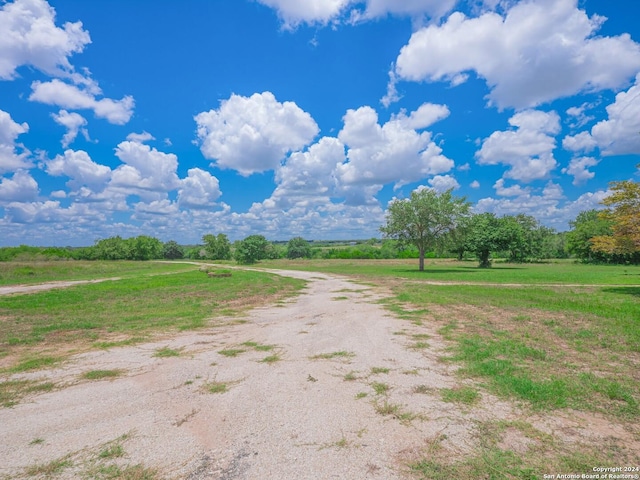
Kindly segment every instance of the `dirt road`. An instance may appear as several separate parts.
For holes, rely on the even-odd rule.
[[[158,478],[201,479],[399,479],[408,477],[408,462],[420,458],[436,439],[451,452],[465,453],[473,449],[475,421],[512,418],[515,408],[484,393],[479,404],[469,410],[441,400],[439,389],[461,385],[451,365],[440,361],[444,347],[435,331],[394,317],[376,302],[380,296],[371,288],[325,274],[302,272],[279,272],[309,281],[304,293],[284,304],[256,309],[244,317],[245,323],[231,322],[228,326],[175,335],[165,341],[81,354],[60,368],[11,378],[47,378],[57,385],[53,392],[37,395],[12,408],[0,409],[0,478],[28,478],[48,466],[58,466],[52,478],[106,478],[90,472],[140,465],[158,470]],[[81,376],[92,370],[122,370],[121,377],[91,382]],[[163,346],[180,352],[179,356],[165,358],[153,356]]]

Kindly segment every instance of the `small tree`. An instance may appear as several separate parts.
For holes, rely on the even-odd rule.
[[[601,202],[609,208],[601,212],[600,217],[611,222],[612,234],[595,236],[592,240],[594,250],[610,254],[632,254],[640,251],[640,183],[630,181],[612,182],[611,187],[612,194]]]
[[[514,235],[513,230],[513,221],[498,218],[492,213],[483,213],[477,214],[472,217],[470,232],[467,238],[467,246],[468,250],[474,252],[479,261],[479,268],[491,268],[491,253],[495,251],[507,249]]]
[[[232,256],[231,253],[231,245],[226,234],[221,233],[216,236],[212,234],[207,234],[202,237],[207,258],[214,260],[230,260]]]
[[[413,191],[409,199],[395,199],[389,205],[386,215],[386,225],[380,228],[381,232],[387,237],[399,240],[401,244],[412,244],[419,250],[419,269],[423,272],[425,252],[442,244],[449,233],[455,229],[459,223],[468,213],[470,205],[464,198],[452,196],[452,189],[440,194],[434,190],[425,188],[420,190]]]
[[[170,240],[163,245],[163,258],[168,259],[180,259],[184,257],[184,251],[182,247],[174,240]]]
[[[311,255],[311,248],[308,242],[304,238],[300,237],[295,237],[290,239],[287,245],[287,249],[286,254],[287,258],[291,259],[302,258],[309,258]]]
[[[267,247],[269,243],[263,235],[252,235],[241,241],[236,243],[235,256],[236,261],[241,264],[252,264],[265,258],[267,254]]]

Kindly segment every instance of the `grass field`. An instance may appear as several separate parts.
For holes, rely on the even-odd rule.
[[[257,272],[235,271],[231,277],[210,278],[196,267],[183,264],[146,263],[140,264],[115,262],[111,264],[97,263],[93,278],[108,275],[122,276],[122,280],[91,284],[86,284],[25,295],[0,296],[0,373],[15,373],[54,365],[69,355],[90,348],[104,348],[141,342],[154,333],[193,329],[214,325],[216,318],[232,316],[250,307],[279,300],[295,293],[304,285],[303,281]],[[83,264],[77,266],[71,265],[56,278],[53,272],[48,273],[48,279],[76,279],[90,276],[90,265]],[[7,265],[3,265],[5,272],[11,272]],[[15,269],[22,269],[23,265],[15,265]]]

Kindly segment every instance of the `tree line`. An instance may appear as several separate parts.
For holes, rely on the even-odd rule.
[[[423,270],[425,258],[456,257],[460,260],[475,258],[480,267],[490,267],[494,258],[503,258],[509,262],[534,262],[554,258],[572,257],[584,262],[601,263],[640,264],[640,183],[629,181],[611,183],[612,194],[603,201],[606,209],[582,211],[570,224],[571,231],[561,233],[542,225],[533,217],[525,214],[497,216],[491,213],[471,214],[470,203],[450,191],[439,193],[429,189],[414,191],[409,198],[392,200],[387,212],[385,224],[380,229],[384,239],[369,239],[338,246],[325,246],[297,236],[286,242],[270,242],[262,235],[252,235],[232,243],[225,233],[203,235],[201,244],[184,246],[173,240],[165,242],[151,236],[142,235],[125,239],[117,236],[99,240],[91,247],[71,248],[21,246],[0,248],[0,261],[27,259],[127,260],[177,259],[186,258],[200,260],[234,260],[241,264],[251,264],[261,260],[282,258],[361,259],[417,258]]]

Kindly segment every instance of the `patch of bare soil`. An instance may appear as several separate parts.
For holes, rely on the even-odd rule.
[[[0,478],[29,478],[34,466],[45,465],[56,471],[48,478],[78,478],[105,462],[113,462],[114,468],[143,465],[161,472],[154,478],[196,479],[398,479],[411,477],[405,462],[424,454],[436,442],[447,451],[463,456],[475,451],[477,438],[474,434],[478,423],[517,419],[523,415],[518,408],[483,391],[479,401],[470,407],[443,401],[439,391],[468,384],[455,375],[456,367],[441,360],[447,346],[434,325],[418,325],[396,318],[375,302],[381,297],[374,289],[334,276],[315,273],[274,271],[309,281],[308,287],[296,298],[277,306],[255,308],[245,316],[246,322],[166,338],[161,341],[79,354],[61,368],[15,375],[10,379],[40,379],[67,387],[34,396],[11,408],[0,409]],[[124,371],[120,376],[101,380],[87,380],[84,374],[97,370]],[[120,450],[105,450],[104,445],[122,438]],[[156,352],[166,347],[180,356],[159,357]],[[525,440],[514,440],[520,450],[528,448]]]

